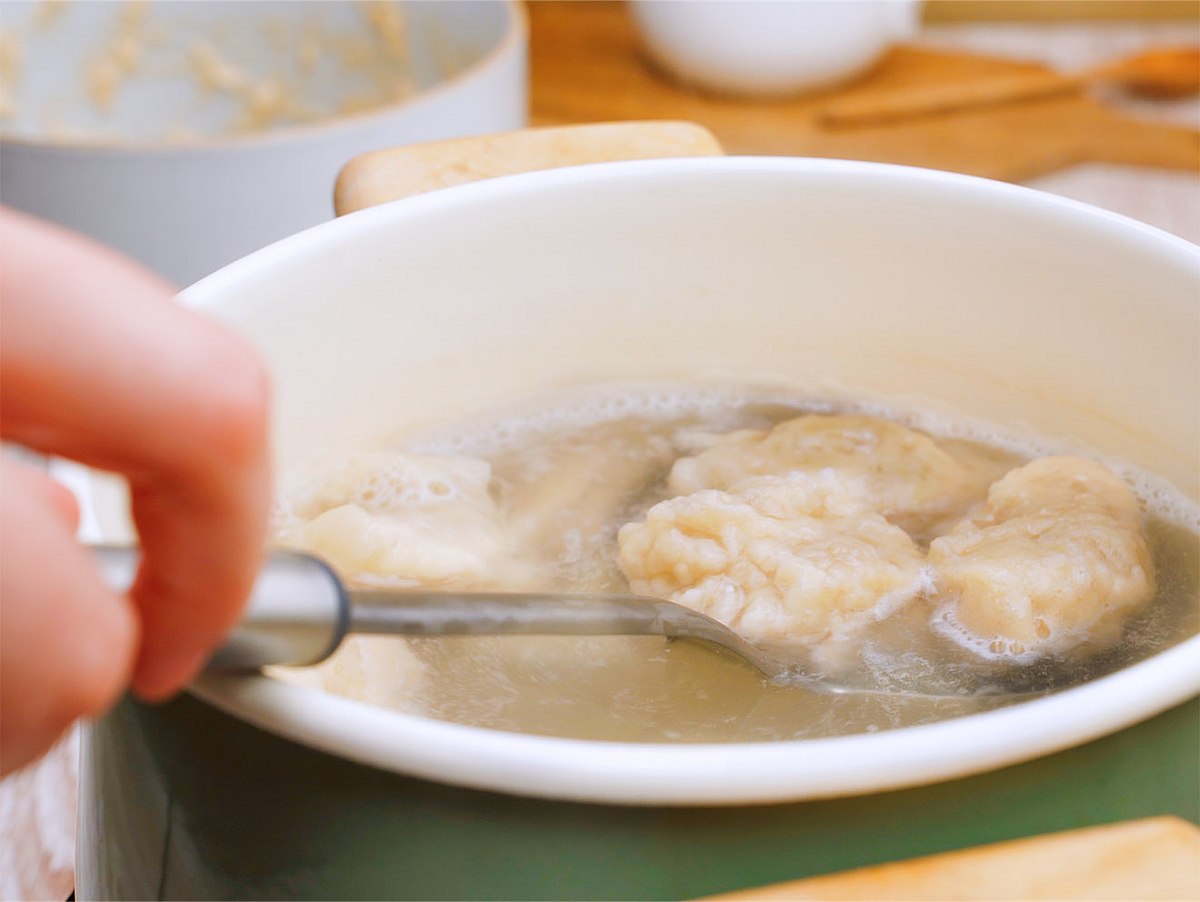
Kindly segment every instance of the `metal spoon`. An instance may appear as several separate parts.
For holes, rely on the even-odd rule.
[[[691,609],[659,598],[617,594],[513,593],[348,589],[328,565],[315,557],[295,552],[270,552],[241,620],[209,661],[210,670],[250,670],[269,665],[308,666],[330,657],[351,633],[419,636],[484,635],[652,635],[696,639],[718,645],[741,657],[772,680],[803,679],[796,663],[762,651],[721,623]],[[136,548],[96,547],[95,552],[109,585],[124,591],[131,585],[140,554]]]
[[[297,552],[275,551],[269,554],[241,620],[209,661],[209,670],[254,670],[267,665],[308,666],[329,658],[350,634],[392,634],[414,637],[504,635],[651,635],[698,640],[721,647],[744,660],[774,683],[793,685],[828,694],[868,693],[936,698],[963,697],[909,686],[853,685],[814,674],[801,656],[753,645],[724,624],[687,607],[658,598],[618,594],[513,593],[348,589],[324,561]],[[108,583],[122,592],[132,584],[140,554],[137,548],[98,547],[94,549]],[[987,689],[969,694],[1011,694]]]

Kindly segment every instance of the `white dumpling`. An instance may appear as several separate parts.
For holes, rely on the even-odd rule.
[[[833,470],[849,488],[859,492],[865,506],[913,532],[922,532],[949,514],[958,514],[983,497],[989,478],[955,458],[928,436],[897,423],[875,417],[856,415],[807,415],[780,423],[770,430],[744,430],[730,434],[704,452],[677,460],[670,474],[669,487],[674,494],[688,494],[703,489],[727,489],[750,476]]]
[[[929,553],[937,591],[944,600],[935,615],[934,629],[987,657],[1007,657],[1019,660],[1062,653],[1076,647],[1098,649],[1117,641],[1128,618],[1148,602],[1155,591],[1151,557],[1143,531],[1138,500],[1129,487],[1104,466],[1078,457],[1056,456],[1036,460],[1012,471],[990,488],[986,503],[948,534],[933,541]]]
[[[649,510],[644,521],[625,525],[619,533],[619,563],[633,591],[675,601],[718,619],[752,641],[814,644],[843,634],[866,622],[886,615],[919,593],[925,583],[921,552],[905,532],[864,507],[859,489],[829,470],[812,476],[802,473],[752,478],[735,484],[729,492],[710,489],[664,501]]]
[[[376,452],[346,456],[307,467],[291,475],[292,491],[285,490],[277,537],[280,542],[324,557],[348,579],[366,582],[433,585],[474,583],[483,579],[507,547],[496,505],[489,491],[491,468],[487,462],[472,458]]]
[[[330,658],[313,667],[267,667],[269,675],[284,682],[313,688],[372,704],[398,709],[413,708],[427,678],[427,668],[402,638],[391,636],[353,636],[346,639]]]

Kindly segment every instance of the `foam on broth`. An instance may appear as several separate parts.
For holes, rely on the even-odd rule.
[[[1010,704],[1011,697],[980,691],[980,662],[928,632],[925,602],[917,602],[864,632],[853,649],[857,677],[874,686],[902,691],[823,695],[795,686],[772,685],[738,658],[700,643],[648,637],[460,637],[422,640],[372,639],[369,652],[358,648],[352,674],[280,671],[282,677],[433,718],[517,732],[613,741],[716,742],[767,741],[842,735],[932,722]],[[415,453],[483,458],[492,465],[491,491],[522,565],[518,588],[580,592],[626,592],[629,587],[617,563],[616,531],[668,496],[666,478],[675,459],[703,448],[716,435],[747,428],[764,429],[804,413],[859,412],[892,419],[935,436],[943,446],[989,475],[989,481],[1035,457],[1063,451],[1059,447],[964,418],[864,401],[798,398],[785,392],[742,389],[700,390],[623,387],[571,393],[403,440],[396,447]],[[1200,626],[1196,589],[1200,584],[1200,509],[1156,478],[1119,461],[1104,461],[1134,488],[1142,501],[1158,579],[1156,597],[1128,624],[1122,643],[1108,651],[1072,662],[1049,660],[1022,667],[987,665],[998,687],[1034,691],[1086,679],[1127,665],[1195,634]],[[373,680],[397,680],[397,661],[402,662],[405,693],[381,693]],[[943,697],[913,695],[913,685]]]

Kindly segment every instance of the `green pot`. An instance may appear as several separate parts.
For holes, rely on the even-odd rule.
[[[844,799],[742,807],[656,808],[558,802],[452,787],[360,765],[271,735],[187,696],[158,708],[127,700],[88,731],[84,746],[83,803],[80,813],[79,897],[93,899],[355,899],[680,899],[1006,839],[1144,816],[1174,814],[1200,823],[1200,703],[1192,701],[1114,735],[1022,765],[930,786]]]

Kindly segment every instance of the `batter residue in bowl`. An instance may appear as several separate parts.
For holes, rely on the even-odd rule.
[[[1032,690],[1071,683],[1125,666],[1197,632],[1197,510],[1149,476],[926,414],[732,391],[699,393],[628,388],[573,396],[376,450],[315,460],[287,474],[276,523],[279,542],[326,556],[350,581],[379,585],[645,593],[669,598],[723,620],[752,640],[803,649],[815,668],[836,680],[900,691],[830,696],[768,683],[747,666],[701,645],[646,637],[570,638],[353,639],[330,661],[312,670],[275,670],[279,677],[427,716],[500,729],[585,738],[651,741],[750,741],[838,735],[941,720],[1010,703],[987,687]],[[939,698],[915,695],[914,684]]]

